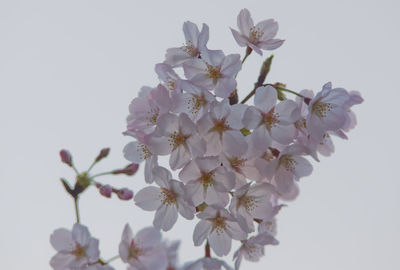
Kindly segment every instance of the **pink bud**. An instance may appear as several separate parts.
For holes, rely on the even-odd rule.
[[[121,188],[123,189],[118,190],[117,194],[120,199],[123,200],[129,200],[133,198],[133,192],[129,189],[125,188]]]
[[[110,152],[110,148],[103,148],[100,152],[98,156],[96,157],[95,162],[99,162],[102,159],[108,156],[109,152]]]
[[[71,167],[73,166],[72,163],[72,157],[69,152],[68,150],[62,149],[60,152],[61,161]]]
[[[112,193],[112,189],[113,190],[111,186],[109,185],[104,185],[100,187],[99,190],[100,194],[108,198],[110,198]]]
[[[123,169],[115,170],[111,173],[116,174],[125,174],[129,176],[130,176],[134,175],[137,171],[140,165],[133,163],[131,164],[130,164],[124,168]]]
[[[306,104],[309,105],[311,101],[311,99],[307,97],[306,97],[303,99]]]

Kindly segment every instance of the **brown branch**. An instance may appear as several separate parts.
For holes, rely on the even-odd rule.
[[[256,83],[255,84],[253,89],[241,102],[241,104],[243,104],[247,102],[255,93],[258,87],[262,86],[270,70],[273,57],[273,55],[272,55],[264,61],[261,68],[259,76]]]

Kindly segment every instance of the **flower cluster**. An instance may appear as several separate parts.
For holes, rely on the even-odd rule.
[[[258,81],[254,90],[254,105],[236,104],[234,96],[238,93],[236,78],[244,61],[253,50],[262,56],[262,50],[272,50],[282,45],[283,40],[274,39],[279,25],[272,19],[263,21],[255,25],[248,10],[243,9],[237,19],[240,32],[232,29],[233,36],[239,45],[247,47],[244,59],[237,54],[226,54],[221,50],[212,50],[207,47],[209,28],[204,23],[201,30],[191,22],[184,23],[183,30],[186,41],[185,46],[167,50],[165,62],[156,65],[155,70],[161,82],[157,87],[143,87],[139,94],[130,104],[126,134],[136,139],[125,146],[124,153],[126,158],[133,163],[145,162],[145,179],[148,184],[156,183],[139,191],[134,198],[136,205],[147,211],[155,211],[153,226],[166,232],[173,227],[179,215],[186,219],[193,219],[195,214],[199,221],[194,229],[193,242],[197,247],[206,241],[218,257],[230,253],[232,239],[242,241],[242,245],[235,254],[237,269],[243,257],[253,261],[261,257],[265,245],[278,243],[270,230],[260,230],[253,236],[248,235],[256,231],[256,224],[270,224],[275,222],[274,218],[281,206],[279,200],[294,200],[299,193],[298,180],[311,174],[312,166],[305,156],[318,160],[318,154],[327,156],[333,152],[332,136],[346,138],[345,132],[355,126],[355,117],[350,107],[363,101],[358,92],[350,92],[342,88],[333,88],[329,82],[314,96],[313,91],[304,90],[299,93],[287,89],[281,84],[263,84],[267,72],[263,68],[261,72],[262,82]],[[158,156],[169,156],[169,168],[161,167],[158,162]],[[288,99],[283,92],[291,92],[298,96],[294,100]]]
[[[281,83],[264,83],[272,64],[273,56],[268,57],[263,63],[256,82],[246,97],[239,103],[239,91],[236,79],[247,57],[254,51],[262,57],[264,50],[278,49],[285,41],[275,38],[279,26],[272,18],[254,24],[248,9],[243,9],[236,18],[239,30],[231,29],[235,41],[247,50],[242,58],[239,54],[226,54],[221,50],[208,49],[209,27],[204,23],[200,30],[196,24],[188,21],[183,24],[185,42],[184,46],[167,49],[164,61],[154,67],[160,81],[155,87],[142,87],[137,98],[133,99],[129,107],[126,135],[135,138],[124,147],[124,157],[133,163],[124,168],[107,173],[132,175],[137,171],[139,163],[144,162],[144,179],[148,186],[138,191],[134,197],[130,190],[118,189],[96,182],[86,174],[78,174],[77,183],[85,188],[92,182],[103,196],[110,197],[114,191],[121,199],[128,200],[132,198],[137,206],[146,211],[154,211],[153,227],[142,229],[134,236],[129,224],[125,226],[119,248],[119,258],[129,265],[128,270],[170,270],[233,269],[220,258],[231,253],[233,239],[241,242],[233,256],[235,270],[239,269],[243,259],[257,262],[264,254],[265,246],[279,244],[276,238],[276,217],[284,205],[281,201],[292,201],[299,195],[299,178],[311,175],[313,168],[309,159],[319,160],[319,156],[330,156],[334,150],[333,137],[347,138],[346,133],[356,125],[356,118],[351,106],[363,103],[360,93],[340,88],[333,88],[331,83],[326,83],[319,92],[315,93],[311,90],[293,91]],[[91,238],[86,227],[79,225],[79,216],[72,232],[62,229],[56,230],[50,240],[57,252],[50,263],[55,270],[112,269],[108,263],[99,257],[98,240]],[[162,241],[160,230],[167,231],[172,229],[180,215],[187,220],[196,219],[197,223],[193,231],[193,242],[195,246],[205,245],[205,256],[179,266],[177,260],[178,242]],[[72,159],[67,152],[61,152],[62,161],[73,168]],[[108,151],[102,151],[95,162],[108,155]],[[68,192],[77,200],[72,189],[63,181]],[[287,94],[295,94],[295,99],[288,99]],[[254,104],[246,104],[252,97]]]

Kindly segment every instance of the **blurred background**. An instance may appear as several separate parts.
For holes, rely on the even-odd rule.
[[[72,228],[75,218],[73,203],[58,180],[61,176],[73,182],[74,172],[59,161],[59,149],[70,149],[79,170],[86,170],[102,147],[111,147],[110,156],[93,169],[95,173],[126,166],[121,150],[130,138],[122,136],[129,104],[143,85],[155,86],[158,82],[153,65],[163,61],[166,48],[181,46],[184,42],[182,25],[187,19],[199,25],[204,22],[210,26],[209,48],[244,55],[244,49],[237,46],[228,27],[236,28],[236,16],[243,7],[249,8],[255,22],[269,18],[275,18],[281,26],[277,38],[287,39],[282,47],[273,52],[275,56],[268,82],[285,82],[289,89],[319,91],[324,83],[332,80],[333,86],[360,91],[365,99],[363,104],[354,108],[358,118],[358,127],[349,133],[349,141],[335,139],[336,153],[315,165],[313,175],[302,180],[300,197],[282,210],[278,217],[278,246],[266,248],[266,256],[258,263],[244,263],[242,269],[326,269],[381,269],[392,270],[399,269],[400,234],[399,121],[399,93],[398,89],[400,34],[399,2],[394,0],[307,1],[176,1],[34,0],[0,0],[0,260],[2,269],[50,269],[49,260],[55,253],[49,242],[49,235],[59,227]],[[135,232],[151,224],[155,212],[143,212],[131,202],[102,198],[95,188],[89,188],[80,201],[82,221],[100,241],[102,256],[107,259],[117,254],[123,226],[128,222]],[[195,222],[180,218],[174,228],[163,235],[169,239],[181,239],[180,262],[196,259],[204,255],[203,247],[193,247],[192,234]],[[263,59],[270,55],[266,51],[264,58],[252,53],[238,77],[239,95],[243,98],[252,87]],[[142,167],[134,177],[104,176],[97,180],[120,187],[130,187],[136,192],[145,186]],[[118,261],[115,269],[126,269]],[[225,259],[231,261],[231,255]]]

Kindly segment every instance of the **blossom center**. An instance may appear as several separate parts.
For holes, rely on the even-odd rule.
[[[161,195],[160,195],[162,203],[169,206],[172,205],[176,205],[177,200],[177,196],[175,192],[172,191],[165,188],[161,188]]]
[[[159,116],[159,109],[157,108],[151,108],[149,112],[148,113],[148,117],[146,119],[148,123],[147,125],[149,126],[154,125],[156,124],[158,116]]]
[[[195,57],[199,55],[199,51],[194,47],[192,41],[188,40],[190,41],[187,41],[187,43],[183,48],[182,46],[183,51],[184,51],[189,55],[192,57]]]
[[[175,90],[176,86],[176,84],[174,80],[170,79],[168,79],[167,84],[168,89],[171,91]]]
[[[227,123],[225,118],[220,119],[214,120],[214,126],[211,130],[211,131],[215,131],[219,133],[221,136],[224,131],[230,130],[230,126]]]
[[[265,33],[258,28],[254,26],[250,28],[250,41],[253,43],[257,43],[264,34]]]
[[[287,171],[294,172],[297,162],[297,161],[293,159],[291,155],[285,155],[281,157],[280,162],[280,163]]]
[[[326,117],[328,112],[333,108],[332,104],[328,103],[321,102],[317,101],[312,106],[312,113],[316,115],[320,118],[324,118]]]
[[[272,127],[276,127],[276,125],[280,122],[279,119],[279,113],[275,113],[272,109],[270,112],[266,113],[262,113],[262,122],[266,127],[269,131]]]
[[[246,194],[244,194],[244,195],[238,198],[237,208],[243,207],[249,212],[255,209],[257,206],[255,198],[250,196],[246,196]]]
[[[217,231],[215,232],[219,235],[225,232],[227,228],[226,219],[226,218],[218,216],[216,217],[208,220],[212,222],[213,222],[212,231]]]
[[[237,172],[240,172],[241,167],[243,167],[245,163],[246,159],[241,159],[238,157],[234,157],[230,159],[229,160],[230,164],[233,169]]]
[[[188,103],[189,107],[188,108],[191,112],[193,114],[197,114],[201,108],[205,106],[207,104],[207,100],[205,99],[205,95],[203,94],[199,95],[201,96],[193,95],[191,99],[189,99],[187,103]]]
[[[137,150],[139,153],[139,155],[140,159],[144,160],[150,157],[151,155],[152,157],[152,154],[147,147],[147,146],[141,143],[139,143],[137,149]]]
[[[131,257],[137,260],[138,260],[138,257],[143,255],[145,254],[145,250],[141,248],[136,244],[135,245],[134,238],[131,242],[129,250],[129,257]]]
[[[207,64],[207,73],[208,77],[212,79],[214,84],[216,84],[219,78],[222,78],[222,74],[220,70],[220,68],[212,66],[212,65]]]
[[[74,249],[72,252],[72,254],[76,256],[78,258],[80,258],[86,256],[86,251],[87,247],[82,246],[78,243],[76,243],[75,251]]]
[[[185,144],[186,143],[186,139],[190,136],[186,136],[184,135],[180,132],[174,131],[174,133],[169,136],[171,137],[167,140],[171,143],[169,144],[172,145],[174,151],[178,146]]]
[[[214,172],[212,171],[207,173],[203,172],[202,173],[201,177],[197,180],[203,185],[203,187],[206,191],[208,187],[213,185],[214,183],[214,178],[213,180],[214,174]]]

